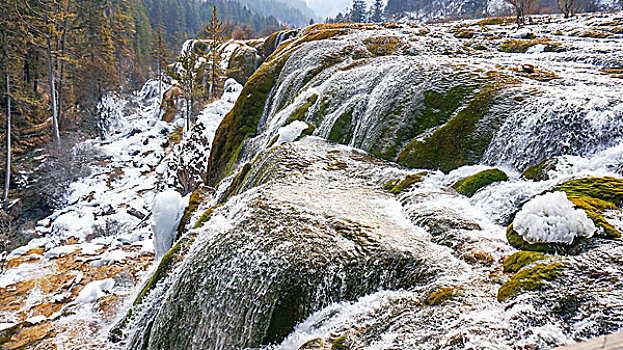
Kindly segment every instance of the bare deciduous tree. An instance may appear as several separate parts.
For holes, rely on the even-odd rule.
[[[576,6],[577,0],[558,0],[557,5],[558,9],[564,14],[564,18],[568,18],[573,15],[573,14],[576,10]]]
[[[515,13],[516,17],[516,22],[519,26],[525,23],[526,17],[534,8],[538,1],[539,0],[504,0],[504,2],[510,5],[513,9]]]

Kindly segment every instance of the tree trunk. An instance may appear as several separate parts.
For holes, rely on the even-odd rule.
[[[2,198],[4,203],[8,200],[11,175],[11,152],[12,154],[11,145],[11,104],[10,87],[9,70],[8,66],[9,62],[7,37],[5,25],[2,30],[3,41],[4,57],[5,83],[7,103],[7,110],[6,133],[5,140],[6,138],[6,164],[5,183],[4,192]],[[5,1],[3,1],[2,16],[3,22],[6,22],[6,14]]]
[[[63,97],[64,75],[65,61],[59,57],[60,65],[60,71],[58,93],[58,121],[59,127],[62,122],[63,118]],[[66,47],[68,21],[67,17],[64,22],[63,28],[63,32],[61,42],[61,54],[59,56],[64,56]]]
[[[55,83],[55,79],[52,64],[51,44],[49,37],[46,42],[47,44],[48,73],[48,77],[50,88],[50,94],[52,106],[53,122],[53,129],[56,145],[59,151],[61,149],[61,145],[59,128],[58,119],[58,113],[56,95]]]

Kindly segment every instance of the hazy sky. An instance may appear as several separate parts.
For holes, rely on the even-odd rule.
[[[323,19],[327,17],[333,17],[340,12],[344,13],[346,9],[352,5],[352,0],[306,0],[308,5],[311,9],[315,11],[316,15]],[[368,6],[372,4],[374,0],[367,0]],[[383,2],[386,3],[386,0]]]

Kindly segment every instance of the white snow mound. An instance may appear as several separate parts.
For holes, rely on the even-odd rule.
[[[177,228],[185,208],[186,204],[182,197],[178,192],[169,189],[160,193],[155,197],[152,211],[153,217],[154,247],[155,246],[156,259],[161,258],[170,248],[175,238]]]
[[[594,223],[589,219],[584,211],[580,209],[575,209],[572,203],[568,200],[565,192],[552,192],[536,197],[524,205],[521,211],[517,214],[513,224],[514,230],[525,240],[530,243],[543,243],[547,242],[571,244],[576,237],[592,237],[596,230]]]
[[[77,297],[74,302],[75,304],[88,303],[97,301],[100,297],[104,296],[109,293],[110,293],[115,284],[114,279],[110,278],[104,280],[94,281],[89,283],[82,289]]]

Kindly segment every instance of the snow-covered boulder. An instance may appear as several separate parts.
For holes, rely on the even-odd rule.
[[[109,278],[104,280],[94,281],[87,284],[80,292],[74,303],[77,304],[94,302],[103,296],[110,293],[115,284],[115,280],[113,278]]]
[[[176,235],[176,230],[182,216],[186,204],[180,194],[173,190],[166,190],[155,196],[152,212],[153,218],[154,243],[156,255],[156,259],[160,259],[168,250],[171,247]]]

